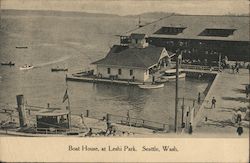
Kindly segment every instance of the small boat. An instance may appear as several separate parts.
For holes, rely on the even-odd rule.
[[[81,72],[73,74],[71,74],[75,77],[81,77],[86,76],[90,76],[94,74],[94,70],[90,70]]]
[[[170,69],[165,71],[164,71],[163,75],[160,77],[168,80],[175,80],[176,78],[176,69]],[[184,70],[180,69],[179,72],[179,79],[185,78],[186,77],[186,73],[182,71]]]
[[[16,64],[14,63],[10,61],[11,62],[2,62],[1,65],[6,66],[14,66]]]
[[[33,69],[35,67],[31,65],[25,65],[21,67],[20,66],[20,70],[26,70]]]
[[[169,81],[169,80],[162,77],[159,78],[155,80],[157,81],[154,82],[159,83],[165,83]]]
[[[29,47],[25,46],[16,46],[17,49],[27,49]]]
[[[9,120],[3,123],[1,121],[0,131],[0,135],[13,136],[37,137],[60,137],[65,136],[78,137],[82,137],[86,136],[89,132],[89,128],[84,126],[84,128],[76,126],[71,125],[71,120],[72,116],[70,112],[66,107],[66,109],[58,108],[45,108],[37,106],[30,106],[35,108],[32,111],[32,119],[30,114],[22,114],[25,112],[24,105],[19,101],[23,101],[24,97],[23,95],[17,95],[17,109],[19,121],[21,119],[26,119],[19,123],[13,122]]]
[[[53,72],[64,71],[68,71],[68,68],[62,68],[56,67],[58,68],[52,68],[51,71]]]
[[[139,85],[138,84],[139,88],[146,89],[152,89],[163,88],[164,86],[164,84],[142,84],[144,85]]]

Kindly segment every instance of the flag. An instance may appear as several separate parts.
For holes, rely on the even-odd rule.
[[[63,104],[69,97],[68,98],[67,88],[66,91],[63,97]]]

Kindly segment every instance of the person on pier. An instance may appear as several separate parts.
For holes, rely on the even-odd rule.
[[[216,107],[216,101],[215,97],[213,97],[212,102],[211,110],[212,109]]]

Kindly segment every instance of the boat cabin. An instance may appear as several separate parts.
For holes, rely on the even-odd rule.
[[[61,110],[58,109],[60,108],[50,108],[50,110],[42,111],[36,114],[36,121],[37,129],[49,129],[53,128],[56,129],[60,129],[64,130],[69,129],[69,117],[70,119],[69,111]]]

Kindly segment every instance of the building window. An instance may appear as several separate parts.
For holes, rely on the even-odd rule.
[[[122,74],[122,70],[120,69],[118,69],[118,74],[121,75]]]
[[[133,74],[133,70],[130,70],[130,76],[134,75]]]
[[[110,74],[111,73],[111,69],[109,68],[107,68],[107,74]]]
[[[135,43],[138,44],[138,39],[135,39]]]

